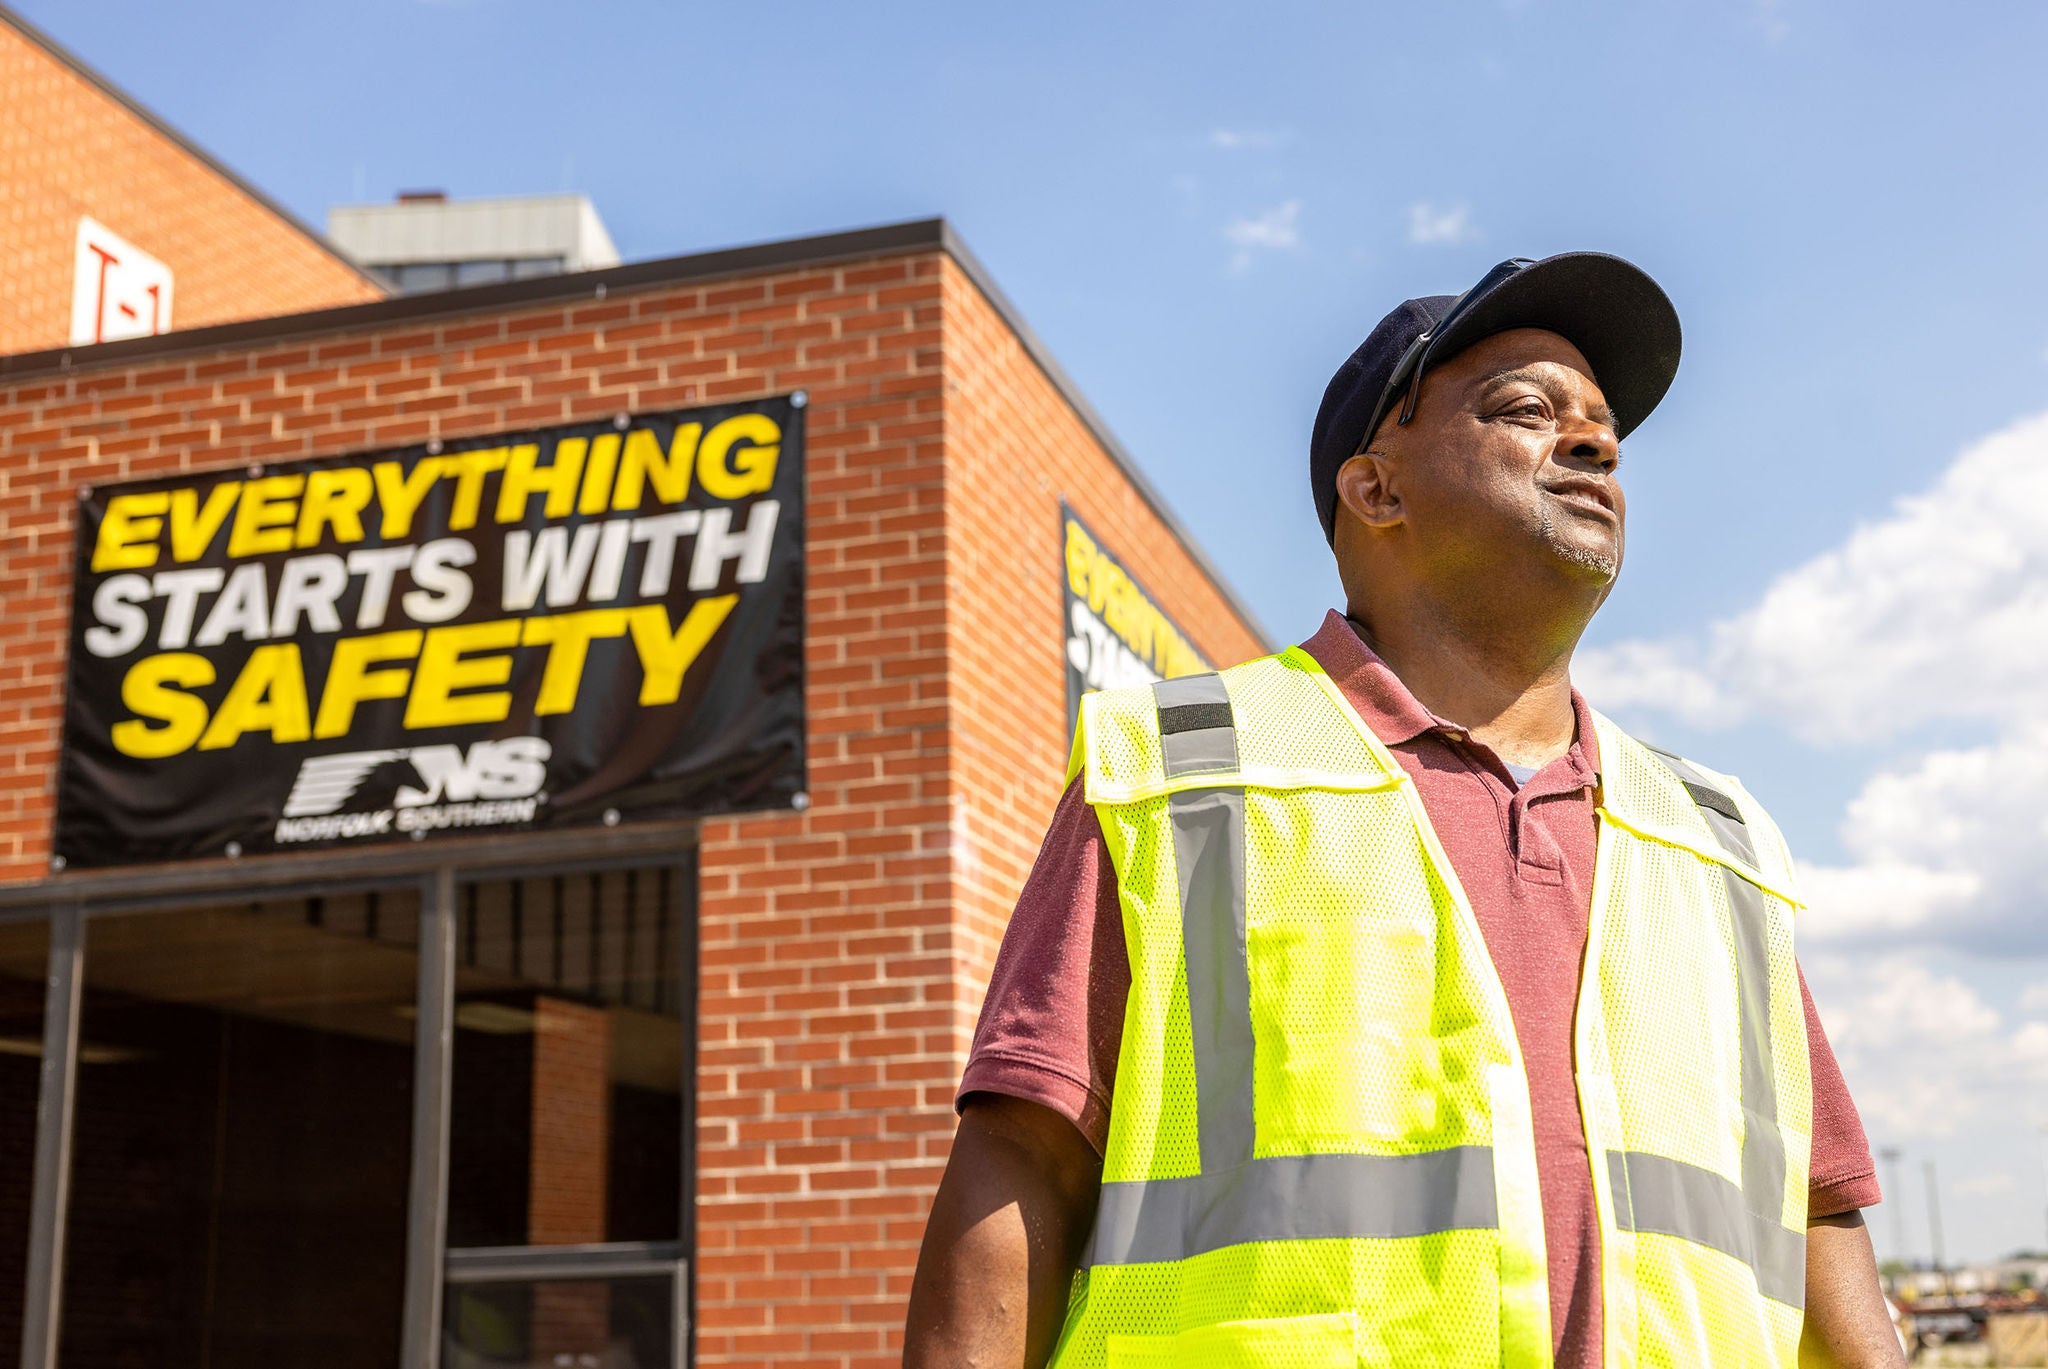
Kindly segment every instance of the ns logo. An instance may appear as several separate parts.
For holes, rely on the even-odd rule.
[[[551,746],[544,738],[522,736],[473,743],[466,753],[457,745],[439,745],[354,752],[308,758],[303,763],[282,811],[285,818],[325,816],[340,811],[376,770],[390,763],[406,763],[412,782],[399,782],[392,806],[403,809],[438,803],[527,798],[538,794],[545,783]]]

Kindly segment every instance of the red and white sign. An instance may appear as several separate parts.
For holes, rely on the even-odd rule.
[[[169,266],[130,244],[90,217],[80,218],[76,243],[71,345],[84,345],[163,333],[172,326],[173,278]]]

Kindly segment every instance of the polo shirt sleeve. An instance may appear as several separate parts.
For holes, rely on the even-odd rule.
[[[1076,779],[1063,794],[1004,934],[956,1100],[956,1108],[977,1093],[1003,1094],[1046,1106],[1072,1121],[1099,1154],[1105,1149],[1111,1098],[1130,983],[1130,968],[1113,865],[1097,819]]]
[[[1809,1042],[1813,1124],[1809,1196],[1809,1220],[1877,1205],[1882,1198],[1866,1134],[1818,1015],[1801,970],[1800,981]]]

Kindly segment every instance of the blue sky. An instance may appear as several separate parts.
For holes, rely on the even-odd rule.
[[[1277,637],[1306,634],[1337,590],[1305,490],[1305,436],[1327,375],[1387,307],[1406,295],[1459,291],[1501,257],[1592,247],[1634,258],[1664,283],[1685,320],[1686,359],[1670,398],[1625,448],[1632,531],[1624,582],[1590,635],[1581,683],[1625,723],[1747,779],[1813,866],[1802,955],[1875,1141],[1904,1148],[1907,1251],[1927,1250],[1921,1158],[1939,1162],[1951,1256],[2043,1245],[2042,1124],[2048,1123],[2048,826],[2048,487],[2048,179],[2039,172],[2048,9],[2011,3],[1949,9],[1791,0],[1475,0],[1397,5],[543,5],[512,0],[367,0],[347,6],[13,0],[26,15],[311,223],[333,204],[432,186],[463,196],[573,189],[591,194],[629,260],[945,213]],[[1892,1213],[1874,1223],[1890,1254]]]

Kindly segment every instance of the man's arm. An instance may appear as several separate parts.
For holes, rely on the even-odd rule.
[[[1798,1356],[1801,1369],[1895,1369],[1906,1364],[1883,1297],[1872,1244],[1860,1211],[1811,1219],[1807,1231],[1805,1318]]]
[[[905,1369],[1039,1369],[1052,1352],[1067,1309],[1073,1274],[1093,1220],[1102,1162],[1072,1121],[1041,1105],[992,1093],[968,1098],[929,1220],[910,1295],[904,1352]]]

